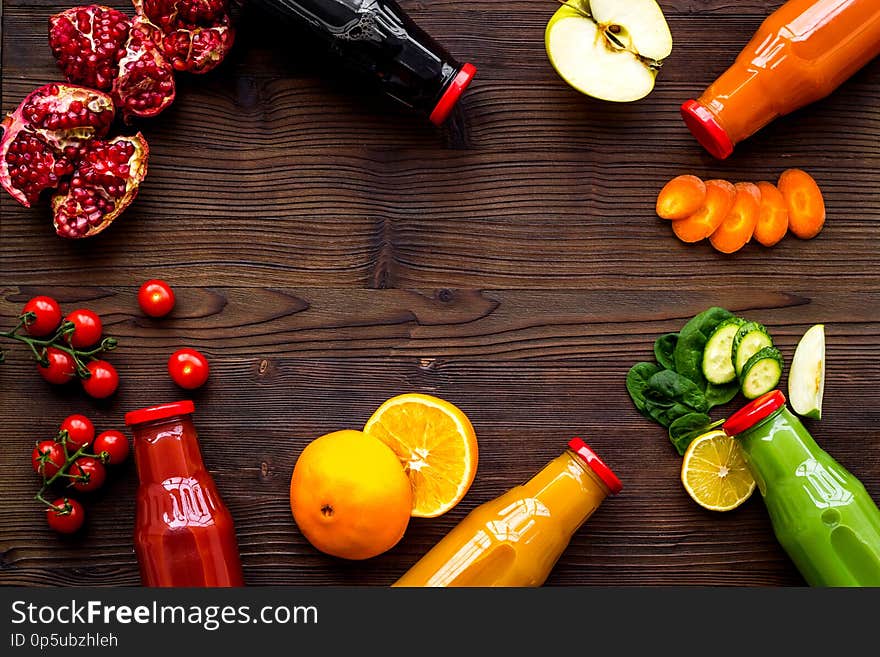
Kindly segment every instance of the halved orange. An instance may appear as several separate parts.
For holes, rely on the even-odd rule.
[[[406,393],[389,399],[379,407],[365,425],[364,433],[380,440],[390,447],[400,459],[410,480],[413,491],[412,517],[436,517],[452,509],[466,494],[475,477],[478,461],[478,447],[475,431],[467,416],[453,404],[433,396],[416,393]]]
[[[681,481],[691,498],[706,509],[717,511],[727,511],[738,507],[750,497],[755,489],[756,483],[748,467],[736,438],[729,436],[722,430],[712,430],[694,439],[684,454],[681,471]]]

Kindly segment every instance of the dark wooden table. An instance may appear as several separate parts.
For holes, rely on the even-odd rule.
[[[714,304],[766,323],[789,361],[800,335],[814,322],[827,324],[828,362],[824,419],[809,424],[820,442],[880,499],[877,394],[880,371],[880,259],[876,238],[880,212],[880,62],[872,63],[829,98],[777,122],[722,163],[704,154],[682,124],[677,108],[724,70],[778,0],[662,0],[676,43],[651,96],[630,105],[607,104],[582,97],[557,78],[544,54],[543,29],[557,5],[553,0],[403,1],[406,10],[454,53],[479,65],[479,74],[448,125],[440,129],[355,85],[246,9],[235,50],[219,70],[202,77],[179,76],[178,100],[163,116],[140,125],[151,146],[150,170],[137,202],[108,231],[93,240],[68,242],[55,237],[47,208],[27,210],[0,194],[0,319],[7,326],[32,294],[54,294],[67,309],[86,304],[102,314],[122,346],[109,357],[122,374],[122,389],[109,401],[97,404],[75,388],[57,391],[41,381],[22,346],[11,344],[0,374],[0,585],[138,584],[132,533],[136,473],[130,461],[87,505],[91,517],[82,536],[60,539],[46,528],[29,459],[35,438],[49,437],[66,414],[85,411],[102,428],[121,427],[124,411],[185,397],[164,374],[167,355],[184,344],[204,350],[214,367],[210,383],[192,396],[205,459],[235,517],[247,583],[254,585],[388,585],[474,507],[529,477],[576,435],[583,435],[620,475],[626,487],[578,531],[547,585],[804,585],[775,540],[759,494],[732,513],[708,513],[691,501],[679,482],[680,459],[661,429],[635,412],[623,384],[632,363],[650,358],[652,340]],[[476,481],[460,505],[439,519],[413,521],[399,546],[367,562],[342,562],[319,553],[299,534],[288,508],[288,483],[296,457],[309,440],[339,428],[359,428],[381,401],[405,390],[435,394],[458,404],[472,419],[479,437],[480,463]],[[665,181],[682,172],[734,180],[772,179],[794,165],[812,172],[826,194],[828,221],[824,232],[812,242],[789,237],[773,250],[751,245],[732,257],[719,256],[708,244],[682,245],[653,213],[654,196]],[[49,0],[2,0],[2,108],[10,112],[31,89],[59,77],[46,41],[47,18],[68,5]],[[141,281],[165,277],[179,293],[173,317],[157,322],[141,316],[134,297]]]

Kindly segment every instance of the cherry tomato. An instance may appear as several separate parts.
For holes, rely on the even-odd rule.
[[[29,313],[34,313],[35,317],[32,321],[26,324],[26,330],[28,334],[34,337],[44,337],[49,335],[55,331],[61,323],[62,316],[60,307],[57,301],[52,298],[45,296],[38,296],[29,300],[23,308],[22,315]]]
[[[127,437],[121,432],[117,430],[107,430],[98,435],[95,440],[93,449],[96,454],[100,455],[105,462],[113,465],[117,465],[125,461],[129,453],[129,443]]]
[[[66,461],[62,445],[52,440],[47,439],[39,442],[34,449],[32,455],[32,462],[34,470],[37,474],[41,474],[46,480],[53,476],[64,466]]]
[[[85,309],[77,309],[68,314],[64,320],[72,322],[75,327],[72,333],[68,334],[66,338],[69,344],[76,349],[85,349],[94,345],[101,339],[103,329],[102,322],[99,316],[91,310]]]
[[[102,486],[106,479],[106,471],[105,467],[101,462],[94,458],[89,456],[83,456],[76,459],[70,467],[69,474],[74,477],[86,477],[83,480],[71,479],[73,487],[80,492],[90,492],[96,490]]]
[[[53,503],[54,506],[63,509],[59,512],[52,508],[47,508],[47,520],[49,527],[59,533],[70,534],[76,532],[83,526],[85,518],[85,511],[81,503],[73,499],[65,498],[57,498]]]
[[[75,377],[76,371],[75,361],[71,355],[54,347],[48,347],[46,351],[48,362],[48,366],[44,367],[40,364],[36,365],[41,376],[49,383],[59,385],[68,383]]]
[[[109,362],[102,360],[96,360],[87,364],[87,368],[91,375],[89,378],[81,380],[83,388],[87,394],[94,398],[105,398],[111,395],[117,390],[119,382],[119,377],[117,371]]]
[[[69,416],[62,421],[60,429],[68,432],[67,448],[69,453],[73,453],[81,447],[90,445],[95,437],[95,429],[93,424],[86,416],[79,414],[75,414]]]
[[[158,318],[166,315],[171,312],[175,304],[175,296],[173,290],[164,280],[154,279],[145,282],[140,288],[138,294],[138,303],[143,312],[152,317]]]
[[[168,362],[168,371],[173,381],[182,388],[193,389],[200,387],[205,383],[209,375],[209,365],[207,359],[199,352],[194,349],[186,348],[177,351],[171,356]]]

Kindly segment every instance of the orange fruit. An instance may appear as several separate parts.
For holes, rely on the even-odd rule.
[[[328,434],[312,441],[297,458],[290,484],[290,505],[296,523],[309,542],[320,551],[345,559],[360,560],[379,555],[396,545],[403,536],[409,522],[412,505],[412,488],[396,454],[380,441],[366,438],[361,431],[345,430]]]
[[[466,415],[454,405],[436,397],[415,393],[407,393],[389,399],[379,407],[365,425],[364,433],[386,444],[395,452],[411,482],[413,494],[412,515],[416,517],[436,517],[450,510],[463,498],[473,481],[478,463],[478,447],[474,429]]]

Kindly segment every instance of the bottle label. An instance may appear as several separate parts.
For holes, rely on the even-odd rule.
[[[833,468],[827,468],[814,459],[808,459],[797,467],[795,473],[797,477],[803,478],[803,488],[817,508],[827,508],[845,506],[851,503],[854,497],[852,493],[845,488],[846,480],[844,476]]]
[[[210,495],[206,493],[196,479],[188,477],[171,477],[162,482],[163,488],[167,491],[169,504],[163,514],[163,519],[169,528],[175,528],[191,526],[208,526],[213,524],[213,516],[212,511],[214,507]]]

